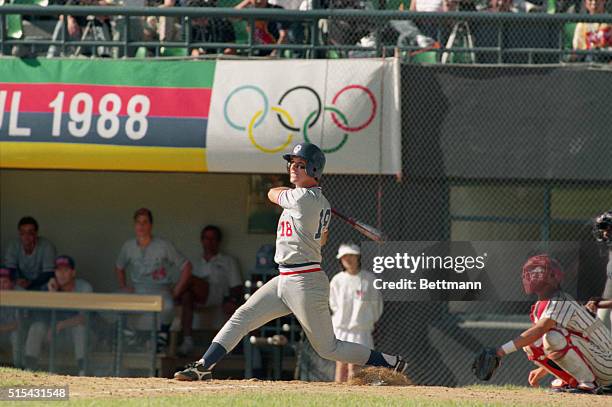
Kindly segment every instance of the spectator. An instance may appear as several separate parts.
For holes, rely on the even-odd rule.
[[[157,342],[158,352],[164,350],[167,344],[170,326],[174,317],[174,300],[180,298],[190,279],[192,266],[190,262],[177,250],[171,242],[152,236],[153,220],[152,212],[146,208],[140,208],[135,212],[133,217],[136,237],[125,242],[120,251],[115,268],[121,290],[128,293],[155,295],[161,295],[163,299],[163,309],[161,315],[161,328],[158,333]],[[180,276],[178,282],[173,286],[172,270],[180,270]],[[129,273],[131,285],[127,284],[126,272]]]
[[[148,27],[145,30],[145,18],[142,16],[129,16],[129,31],[127,34],[128,41],[137,42],[145,40],[145,36],[148,34],[147,40],[152,41],[154,40],[154,31]],[[114,19],[114,24],[113,41],[121,41],[125,40],[126,32],[126,20],[125,16],[116,16]],[[124,47],[117,47],[114,51],[113,57],[133,57],[137,54],[138,47],[129,47],[127,51],[127,55],[124,55],[125,51]],[[121,4],[125,7],[143,7],[147,6],[147,0],[123,0]]]
[[[279,22],[258,20],[260,21],[255,21],[255,33],[254,44],[262,44],[267,45],[278,44],[276,45],[285,44],[288,40],[288,31],[291,25],[284,22]],[[283,9],[280,6],[269,4],[267,0],[244,0],[234,7],[237,9],[242,9],[251,7],[260,8],[266,8]],[[261,56],[265,55],[276,56],[281,55],[278,49],[273,50],[260,50],[256,53]]]
[[[56,250],[53,244],[48,240],[43,237],[38,237],[38,232],[39,228],[38,223],[33,217],[28,216],[21,218],[18,224],[19,238],[10,242],[6,250],[4,258],[4,263],[6,267],[17,270],[17,285],[28,290],[38,290],[42,286],[46,284],[53,275]]]
[[[9,307],[0,307],[0,346],[5,349],[10,345],[12,352],[12,361],[14,366],[18,366],[17,353],[18,342],[17,344],[19,325],[15,308]],[[16,274],[15,270],[0,266],[0,291],[6,291],[15,289],[15,280]]]
[[[600,50],[612,51],[612,25],[605,23],[591,23],[581,22],[576,25],[573,41],[573,46],[574,50],[591,50],[595,51]],[[584,4],[588,14],[593,15],[605,13],[606,0],[584,0]],[[590,54],[583,58],[588,62],[610,62],[612,57],[608,56],[599,56]]]
[[[234,28],[232,23],[226,19],[222,18],[215,18],[200,17],[191,19],[191,42],[228,43],[235,43],[236,39]],[[236,54],[236,50],[233,48],[220,49],[216,48],[212,49],[203,47],[189,49],[191,56],[198,56],[212,53],[230,55]],[[218,0],[186,0],[187,7],[216,7]]]
[[[304,27],[304,23],[300,21],[294,21],[288,23],[287,37],[287,42],[291,44],[297,44],[301,45],[305,43]],[[300,10],[303,0],[268,0],[269,4],[276,6],[281,7],[286,10],[292,10],[296,11]],[[305,53],[301,50],[297,50],[292,52],[296,56],[301,56]]]
[[[490,0],[489,2],[489,6],[487,10],[487,11],[492,12],[514,12],[518,11],[514,8],[513,4],[513,0]]]
[[[160,41],[173,41],[178,39],[180,31],[179,18],[175,17],[155,16],[151,16],[146,19],[147,24],[158,36]],[[149,0],[147,6],[156,6],[160,8],[168,8],[177,6],[177,0]],[[149,40],[154,40],[154,38],[146,38]]]
[[[61,15],[55,27],[52,38],[55,41],[61,40],[64,27],[64,17],[66,17],[66,29],[68,37],[66,39],[72,41],[90,40],[101,41],[111,41],[111,29],[110,18],[106,16],[65,16]],[[104,6],[109,5],[109,0],[56,0],[53,5],[58,5],[75,6],[79,5],[88,6]],[[85,47],[86,50],[95,49],[94,53],[102,57],[110,57],[110,48],[101,46],[99,47]],[[47,53],[47,58],[57,57],[60,56],[60,47],[51,44]],[[70,50],[77,55],[81,53],[81,45],[74,49]],[[87,51],[84,54],[90,55]]]
[[[232,257],[220,252],[220,244],[222,240],[221,230],[217,226],[209,225],[202,229],[200,239],[203,250],[203,256],[197,260],[187,288],[181,297],[182,311],[182,317],[183,341],[178,350],[179,355],[187,355],[193,348],[194,344],[192,334],[193,311],[196,303],[202,304],[206,307],[222,307],[227,319],[237,309],[240,304],[243,292],[243,284],[237,261]]]
[[[84,363],[86,330],[84,313],[75,311],[62,311],[56,313],[57,322],[56,327],[56,334],[60,340],[68,340],[67,336],[71,335],[74,346],[75,358],[78,364],[79,376],[85,376]],[[76,271],[74,259],[67,255],[60,255],[55,260],[55,266],[54,277],[49,280],[46,286],[41,288],[42,291],[57,292],[90,293],[94,290],[88,281],[76,278]],[[44,319],[33,322],[28,331],[25,354],[25,363],[27,368],[33,370],[37,369],[43,341],[50,341],[53,334],[49,325],[47,314]]]
[[[443,12],[447,11],[446,1],[442,0],[412,0],[410,7],[410,11],[417,12]]]
[[[352,244],[341,244],[336,258],[340,260],[343,271],[335,275],[330,282],[330,308],[332,312],[332,321],[336,338],[343,341],[358,343],[370,348],[374,348],[372,333],[375,324],[383,313],[383,302],[381,292],[373,288],[374,277],[370,272],[360,270],[360,248]],[[336,362],[336,382],[343,382],[352,377],[356,372],[356,365]]]

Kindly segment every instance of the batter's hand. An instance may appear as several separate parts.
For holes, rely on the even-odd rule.
[[[548,373],[546,369],[542,367],[530,371],[528,379],[529,384],[533,387],[538,387],[539,385],[540,380]]]

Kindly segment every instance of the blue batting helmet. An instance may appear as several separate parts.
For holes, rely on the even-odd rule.
[[[321,178],[326,161],[324,154],[319,147],[314,144],[305,142],[295,145],[291,154],[286,154],[282,156],[287,162],[291,162],[291,157],[300,157],[307,161],[306,174],[318,180]]]

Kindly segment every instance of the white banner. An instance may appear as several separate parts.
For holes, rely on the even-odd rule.
[[[280,155],[290,151],[294,144],[305,141],[319,145],[326,154],[327,162],[325,172],[340,174],[395,174],[401,172],[401,138],[399,84],[399,65],[395,59],[350,59],[338,60],[217,61],[209,117],[206,143],[208,171],[219,172],[277,173],[283,171],[284,165]]]

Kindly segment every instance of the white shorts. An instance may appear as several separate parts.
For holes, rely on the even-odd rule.
[[[350,342],[360,344],[369,348],[372,349],[374,348],[374,344],[372,335],[370,332],[360,331],[350,331],[339,329],[334,328],[334,331],[336,338],[342,341]]]

